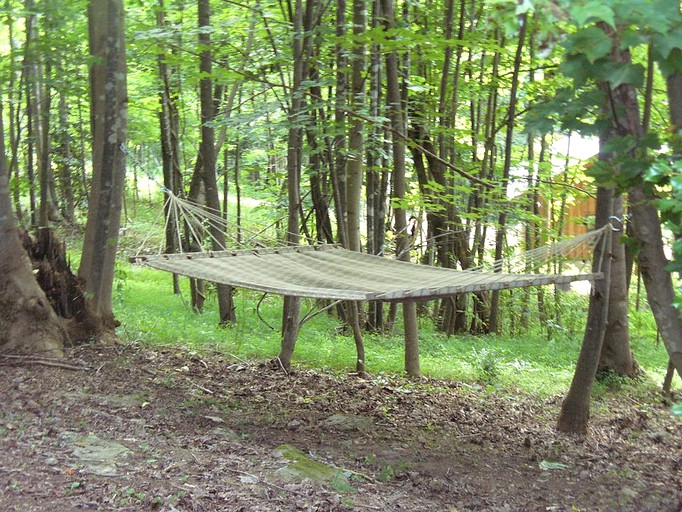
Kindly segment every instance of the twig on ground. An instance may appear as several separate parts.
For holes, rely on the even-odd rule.
[[[25,356],[5,354],[0,354],[0,358],[14,361],[2,364],[2,365],[7,366],[15,364],[32,364],[52,367],[56,367],[76,371],[87,371],[92,369],[88,366],[80,366],[64,362],[56,359],[38,358],[31,356]]]
[[[205,392],[212,395],[215,393],[213,391],[202,386],[192,381],[191,379],[187,378],[186,380],[192,385]]]

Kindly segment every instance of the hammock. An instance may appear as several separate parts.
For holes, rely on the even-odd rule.
[[[592,281],[604,278],[600,271],[570,275],[531,273],[501,273],[501,268],[515,271],[541,268],[542,263],[552,258],[582,255],[586,248],[592,248],[603,238],[608,226],[549,246],[526,252],[509,261],[495,262],[492,272],[485,272],[480,268],[463,271],[409,263],[347,250],[334,245],[285,247],[273,249],[256,249],[135,256],[131,260],[154,268],[189,277],[231,286],[283,295],[324,299],[361,301],[376,300],[405,302],[451,296],[460,293],[498,290],[554,284],[565,285],[575,281]],[[174,196],[170,196],[176,208],[187,208],[189,203]]]

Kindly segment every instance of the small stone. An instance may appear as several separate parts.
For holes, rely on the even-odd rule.
[[[366,416],[345,414],[334,414],[322,422],[327,426],[335,428],[339,430],[347,431],[354,430],[360,430],[370,428],[373,426],[373,422],[372,418]]]

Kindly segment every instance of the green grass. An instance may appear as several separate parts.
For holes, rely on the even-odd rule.
[[[156,344],[185,346],[198,350],[213,349],[244,359],[266,359],[275,357],[279,350],[280,335],[277,330],[281,321],[281,297],[267,295],[260,307],[261,320],[256,313],[256,305],[262,294],[238,289],[236,296],[238,324],[219,328],[214,297],[210,294],[205,313],[195,314],[189,306],[189,292],[186,279],[182,279],[182,294],[173,295],[171,275],[150,269],[121,263],[117,272],[115,303],[116,315],[122,324],[118,334],[125,340]],[[556,326],[550,339],[534,324],[524,334],[511,336],[448,336],[438,333],[428,318],[420,319],[420,348],[422,373],[426,376],[463,381],[485,389],[518,390],[543,396],[565,391],[570,384],[581,341],[586,308],[584,297],[575,297],[567,294],[561,299],[566,309],[562,317],[571,328]],[[341,333],[338,321],[326,314],[321,314],[303,325],[294,356],[294,363],[307,367],[350,372],[355,368],[355,349],[352,337]],[[667,364],[667,355],[662,344],[656,344],[655,328],[649,312],[633,312],[631,319],[631,344],[638,360],[647,373],[640,384],[646,387],[659,386]],[[401,321],[392,335],[365,334],[367,369],[372,373],[402,374],[404,366]],[[607,392],[614,382],[597,385],[597,393]],[[303,312],[315,306],[314,301],[305,300],[302,307]]]
[[[133,255],[146,239],[146,250],[157,251],[162,237],[158,214],[162,198],[157,194],[152,205],[147,201],[129,204],[128,213],[134,219],[126,221],[119,242],[120,256],[116,271],[115,296],[115,313],[122,324],[118,332],[121,339],[152,344],[183,346],[198,350],[214,349],[239,358],[263,360],[275,357],[279,350],[282,297],[268,296],[261,303],[260,312],[266,324],[257,317],[256,306],[261,294],[244,290],[237,290],[236,300],[238,323],[227,327],[219,327],[214,297],[209,297],[205,313],[197,314],[190,310],[187,279],[182,279],[183,294],[173,295],[170,274],[128,264],[127,257]],[[420,319],[420,361],[424,376],[462,381],[483,389],[498,389],[548,395],[565,392],[572,378],[582,339],[587,307],[587,297],[571,293],[558,294],[558,304],[551,288],[545,290],[545,302],[550,310],[560,309],[561,321],[540,328],[536,313],[531,313],[529,327],[525,328],[519,320],[524,304],[536,302],[537,291],[517,290],[503,294],[503,309],[505,313],[505,336],[445,336],[437,332],[429,318]],[[340,323],[326,314],[320,314],[302,327],[294,356],[294,363],[306,367],[348,372],[355,369],[355,347],[351,336],[339,333]],[[596,393],[600,394],[630,386],[646,389],[659,388],[667,366],[667,355],[662,343],[657,342],[655,323],[644,299],[640,311],[635,311],[635,294],[633,290],[630,320],[631,346],[639,363],[646,373],[641,382],[633,385],[614,379],[596,385]],[[365,334],[367,369],[373,374],[402,374],[404,366],[402,323],[398,320],[394,335]],[[272,208],[245,205],[244,213],[262,226],[270,224],[276,214]],[[75,270],[82,245],[82,232],[63,233]],[[313,307],[315,302],[304,301],[302,310]],[[680,380],[676,377],[673,386],[681,388]]]

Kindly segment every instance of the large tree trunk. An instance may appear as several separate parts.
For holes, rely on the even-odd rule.
[[[25,7],[26,11],[25,26],[26,40],[24,45],[23,78],[26,94],[26,169],[29,188],[29,199],[30,221],[33,226],[37,225],[37,206],[35,180],[35,166],[36,154],[40,155],[40,145],[41,139],[39,130],[40,126],[38,92],[38,74],[37,51],[34,47],[37,36],[37,20],[35,4],[34,0],[25,0]]]
[[[361,202],[363,181],[364,131],[364,120],[358,116],[354,116],[351,121],[349,137],[349,158],[346,163],[346,205],[348,238],[347,243],[347,248],[354,251],[360,251]],[[353,30],[354,40],[351,58],[351,79],[352,111],[357,112],[362,112],[365,104],[365,45],[362,38],[366,28],[366,6],[364,0],[353,0]]]
[[[682,322],[679,311],[673,305],[675,294],[671,274],[666,269],[669,262],[664,252],[663,247],[661,224],[655,204],[657,200],[645,192],[643,185],[639,184],[630,189],[629,195],[633,220],[634,233],[639,247],[638,260],[641,273],[645,286],[648,300],[671,361],[678,373],[682,378]]]
[[[391,126],[393,133],[393,197],[400,203],[404,198],[406,193],[405,170],[405,156],[406,114],[403,110],[399,89],[398,56],[396,50],[386,54],[387,95],[390,111]],[[405,370],[410,377],[420,377],[420,371],[418,327],[416,302],[403,302],[403,315],[405,335]],[[410,262],[410,256],[409,237],[407,233],[407,222],[405,208],[401,206],[395,208],[395,226],[397,234],[397,244],[396,251],[400,260]],[[396,28],[393,0],[384,0],[382,5],[388,29]]]
[[[2,101],[0,101],[0,288],[2,292],[0,296],[0,353],[27,354],[49,357],[62,357],[64,345],[68,340],[61,322],[50,305],[45,294],[34,278],[30,261],[20,242],[10,196],[9,181],[4,140],[4,129],[2,121]]]
[[[672,126],[672,131],[678,136],[673,139],[672,149],[677,159],[682,158],[682,73],[677,72],[670,75],[667,79],[667,90],[670,119]],[[681,370],[679,359],[676,365],[671,360],[671,364],[669,368],[669,374],[672,367],[676,366],[679,374],[680,368]],[[674,233],[678,240],[682,235],[681,231]],[[679,249],[675,257],[682,258]],[[682,226],[677,226],[678,230],[682,230]],[[682,278],[682,273],[679,274]]]
[[[346,184],[345,171],[347,158],[345,129],[346,125],[346,106],[348,99],[348,53],[340,43],[336,46],[336,75],[335,102],[340,108],[336,108],[334,112],[334,124],[336,128],[336,134],[334,138],[335,160],[331,170],[331,182],[334,195],[334,201],[337,229],[337,239],[344,248],[348,246],[348,236],[346,212]],[[336,36],[340,42],[346,37],[347,30],[346,25],[346,0],[336,0]]]
[[[215,116],[215,106],[213,100],[213,88],[211,75],[212,69],[212,61],[210,29],[210,0],[198,0],[199,34],[199,42],[203,48],[200,55],[200,69],[202,76],[200,83],[201,121],[202,121],[201,136],[202,173],[205,187],[207,206],[216,213],[221,211],[217,182],[216,170],[215,129],[212,124]],[[233,302],[233,289],[229,285],[217,284],[217,290],[220,324],[236,322],[236,314]],[[211,225],[209,229],[214,250],[225,250],[225,234],[220,227]]]
[[[562,403],[561,410],[557,423],[557,429],[564,432],[579,433],[586,433],[590,410],[590,396],[595,377],[607,322],[610,285],[608,281],[610,274],[611,259],[610,254],[611,244],[609,239],[605,243],[601,243],[594,249],[592,272],[600,271],[604,272],[605,280],[593,282],[584,337],[575,372],[569,391]],[[596,220],[596,227],[601,227],[607,223],[612,210],[613,194],[613,189],[600,188],[598,192]],[[600,262],[603,262],[600,270]]]
[[[93,171],[88,214],[79,275],[85,281],[86,293],[86,305],[96,331],[110,331],[116,326],[112,306],[112,297],[116,254],[121,216],[125,169],[124,147],[127,134],[127,102],[126,65],[122,0],[91,0],[88,7],[90,39],[90,52],[94,59],[90,68],[91,104],[91,121],[93,137],[92,161]]]
[[[304,74],[303,43],[304,32],[303,21],[303,9],[302,0],[296,0],[293,23],[294,33],[293,42],[294,70],[289,117],[291,122],[288,135],[287,174],[288,210],[287,235],[287,242],[291,245],[297,245],[299,241],[299,219],[301,163],[303,132],[298,118],[303,113],[304,105],[300,89]],[[285,296],[283,305],[282,336],[280,352],[278,356],[279,362],[286,371],[290,368],[292,358],[299,330],[300,297]]]
[[[657,200],[651,192],[645,189],[643,181],[639,179],[629,190],[629,201],[633,219],[633,231],[638,244],[638,258],[639,266],[646,290],[649,303],[670,358],[679,375],[682,376],[682,320],[679,312],[674,306],[675,293],[671,273],[667,270],[668,260],[665,255],[661,224],[656,204]],[[640,138],[644,135],[641,122],[636,88],[630,84],[623,84],[610,91],[610,104],[613,109],[611,115],[616,127],[618,135]],[[632,61],[629,52],[614,48],[612,54],[615,62],[628,64]],[[671,112],[676,111],[674,106]]]
[[[629,318],[628,314],[629,306],[626,270],[625,246],[621,241],[622,231],[613,237],[611,249],[612,259],[610,271],[610,286],[608,312],[608,321],[599,362],[599,371],[609,371],[622,376],[635,377],[638,372],[638,365],[630,348],[629,337]],[[613,208],[613,216],[619,219],[623,219],[623,197],[619,194],[614,197]],[[622,228],[622,224],[615,228]]]
[[[72,156],[68,122],[68,113],[67,96],[65,90],[60,90],[59,95],[59,178],[64,199],[62,210],[62,214],[67,221],[71,223],[75,221],[75,203],[72,173],[73,168],[71,164]],[[59,73],[60,79],[64,80],[64,73],[60,66]]]

